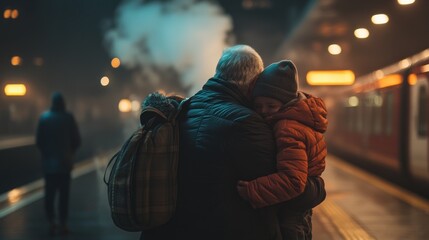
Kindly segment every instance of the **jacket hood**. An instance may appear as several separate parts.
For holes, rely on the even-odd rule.
[[[183,98],[179,96],[167,96],[163,94],[158,92],[155,92],[148,95],[143,102],[141,106],[142,111],[150,107],[154,108],[162,112],[167,118],[177,111],[177,109],[180,102]]]
[[[51,98],[52,100],[51,111],[58,112],[67,110],[66,109],[65,102],[63,97],[61,93],[57,92],[53,93]]]
[[[297,121],[319,132],[324,133],[327,129],[328,124],[326,107],[324,102],[321,98],[315,97],[311,95],[306,93],[300,92],[299,95],[300,95],[298,100],[286,105],[284,109],[279,112],[267,117],[267,121],[273,122],[284,119],[293,120]]]

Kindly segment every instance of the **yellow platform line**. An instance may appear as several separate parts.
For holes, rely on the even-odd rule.
[[[343,237],[344,240],[376,240],[368,233],[350,216],[342,209],[332,201],[327,199],[319,206],[322,213],[330,220],[332,224],[338,231]]]
[[[328,164],[340,169],[343,171],[353,175],[362,179],[370,184],[391,195],[407,203],[412,206],[421,210],[429,214],[429,201],[428,201],[417,195],[400,187],[387,182],[376,176],[366,172],[343,161],[334,156],[330,155],[328,157]]]

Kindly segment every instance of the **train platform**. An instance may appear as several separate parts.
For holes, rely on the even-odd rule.
[[[354,240],[365,240],[376,239],[399,240],[405,239],[412,240],[428,239],[429,231],[427,224],[429,220],[429,201],[421,198],[416,195],[382,180],[377,177],[355,167],[334,156],[329,156],[327,160],[327,168],[323,175],[326,182],[327,198],[323,203],[314,209],[313,222],[313,240],[335,240],[339,239]],[[0,195],[0,240],[6,240],[60,239],[93,240],[101,239],[105,240],[112,239],[138,239],[140,233],[132,233],[123,231],[114,226],[110,218],[107,200],[106,187],[102,180],[106,164],[111,153],[106,153],[77,164],[73,174],[73,180],[71,186],[69,223],[70,233],[64,236],[50,236],[43,209],[43,181],[39,180],[27,185]]]

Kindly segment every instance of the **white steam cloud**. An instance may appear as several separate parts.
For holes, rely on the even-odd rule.
[[[216,64],[226,44],[227,34],[232,28],[232,21],[230,17],[225,15],[220,7],[211,2],[188,0],[174,0],[167,2],[150,2],[146,3],[139,0],[125,0],[118,9],[114,28],[109,30],[105,36],[111,55],[119,57],[122,65],[128,68],[141,70],[145,80],[157,86],[163,81],[160,72],[173,69],[179,74],[179,79],[183,88],[188,90],[187,94],[192,94],[199,90],[209,77],[214,75]]]

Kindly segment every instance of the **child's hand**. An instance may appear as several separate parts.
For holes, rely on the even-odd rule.
[[[238,193],[240,196],[242,198],[247,201],[249,200],[247,187],[249,183],[250,182],[239,180],[237,185],[237,189]]]

